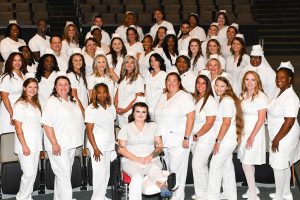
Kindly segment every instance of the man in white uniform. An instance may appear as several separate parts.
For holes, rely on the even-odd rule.
[[[189,36],[190,29],[191,31],[190,26],[190,24],[188,22],[184,22],[181,24],[180,31],[181,29],[181,34],[178,38],[178,51],[188,51],[189,41],[192,39],[190,35]]]
[[[37,61],[38,61],[41,56],[45,54],[47,48],[49,48],[50,44],[50,37],[46,35],[47,31],[47,21],[43,19],[41,19],[37,21],[37,32],[29,41],[28,45],[30,48],[33,54],[34,59]]]
[[[98,15],[94,17],[93,27],[92,25],[90,32],[87,33],[85,39],[89,39],[87,38],[92,37],[91,32],[92,31],[94,26],[96,26],[100,28],[102,36],[101,42],[107,45],[110,45],[110,37],[108,33],[102,29],[103,24],[103,20],[102,16]]]

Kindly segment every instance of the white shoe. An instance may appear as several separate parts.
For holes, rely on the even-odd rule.
[[[197,200],[197,198],[196,194],[193,194],[191,197],[192,200]]]
[[[224,200],[229,198],[226,197],[226,195],[223,191],[220,195],[220,199]]]
[[[249,195],[249,190],[248,188],[247,192],[242,195],[242,198],[247,199],[248,199]],[[259,194],[260,192],[258,188],[256,186],[256,194]]]
[[[284,195],[283,194],[283,199],[286,200],[293,200],[293,197],[291,192],[290,194]],[[269,196],[270,198],[275,199],[275,197],[276,193],[270,193]]]

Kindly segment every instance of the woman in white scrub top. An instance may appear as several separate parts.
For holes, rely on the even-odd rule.
[[[202,42],[206,40],[206,34],[203,28],[199,26],[199,16],[197,14],[193,13],[191,13],[190,15],[189,13],[188,20],[189,24],[190,22],[191,32],[190,30],[189,35],[193,38],[195,38]]]
[[[53,54],[44,54],[40,59],[35,77],[38,81],[39,85],[39,95],[41,99],[41,100],[46,101],[51,94],[53,89],[55,80],[58,76],[62,74],[59,70],[58,64],[56,58]]]
[[[240,147],[239,145],[238,158],[240,159],[246,178],[249,189],[247,193],[246,193],[249,200],[257,200],[259,199],[256,193],[255,178],[255,165],[262,165],[266,163],[266,149],[265,128],[264,124],[266,117],[266,113],[268,104],[268,100],[267,96],[263,93],[261,81],[259,76],[256,72],[252,71],[248,71],[244,76],[242,84],[241,104],[243,113],[244,121],[244,133],[242,137]]]
[[[45,149],[49,157],[52,169],[55,175],[54,188],[54,199],[67,200],[72,200],[72,192],[71,179],[72,167],[74,160],[76,147],[83,145],[84,119],[83,114],[80,108],[79,104],[71,94],[71,84],[69,80],[66,76],[58,76],[55,81],[52,95],[49,98],[43,110],[41,122],[44,128],[45,133],[44,140]]]
[[[167,28],[162,26],[160,27],[159,27],[156,33],[154,38],[153,45],[154,49],[157,50],[162,47],[162,45],[164,38],[167,34]]]
[[[152,120],[155,120],[154,111],[159,100],[162,95],[166,91],[165,86],[165,81],[167,74],[165,71],[166,69],[163,58],[159,55],[159,54],[155,53],[151,55],[149,60],[150,66],[149,70],[150,72],[145,78],[145,96],[147,104],[149,107],[149,113],[151,117]]]
[[[227,30],[226,34],[226,38],[221,44],[221,51],[222,55],[225,59],[231,55],[232,54],[230,48],[231,50],[231,44],[233,40],[238,33],[238,24],[232,24],[232,26],[231,24]]]
[[[122,66],[120,78],[118,82],[118,88],[115,97],[115,101],[114,101],[117,113],[119,123],[121,126],[128,122],[128,117],[131,112],[132,107],[135,102],[135,101],[138,96],[142,96],[144,93],[144,81],[141,76],[139,72],[139,68],[138,63],[136,58],[128,55],[124,59]]]
[[[214,98],[209,77],[203,75],[199,75],[196,80],[195,86],[196,88],[195,97],[194,95],[196,111],[195,112],[196,116],[193,131],[194,149],[193,147],[192,154],[193,152],[192,166],[194,182],[195,195],[192,196],[192,199],[206,199],[206,195],[208,183],[208,161],[213,149],[214,145],[214,140],[216,136],[213,126],[216,118],[218,104]]]
[[[231,49],[232,55],[228,56],[226,60],[226,66],[225,68],[228,73],[232,76],[233,80],[234,81],[232,81],[235,86],[236,90],[236,94],[239,95],[241,94],[241,86],[242,82],[239,78],[241,71],[249,65],[250,65],[250,59],[249,55],[246,54],[246,47],[243,38],[239,37],[235,37],[232,42],[231,45]]]
[[[220,61],[222,69],[225,69],[226,61],[222,55],[221,52],[221,46],[218,40],[214,37],[213,37],[208,41],[206,51],[206,58],[209,59],[213,57],[215,57]]]
[[[124,43],[120,36],[113,36],[110,47],[110,54],[109,54],[106,56],[107,58],[110,70],[110,72],[112,75],[114,81],[118,81],[120,77],[121,72],[121,68],[123,61],[124,57],[127,55],[127,51]]]
[[[78,32],[77,27],[73,24],[69,24],[64,27],[64,31],[62,37],[62,52],[69,57],[73,54],[73,49],[75,48],[79,48],[79,43]]]
[[[19,25],[15,23],[12,23],[7,26],[5,36],[6,36],[0,43],[0,52],[2,56],[2,58],[6,61],[11,53],[14,52],[19,52],[18,48],[21,46],[26,46],[26,44],[24,40],[20,38],[22,34],[21,33],[21,29]]]
[[[237,200],[237,192],[235,174],[233,160],[233,152],[240,141],[243,129],[243,119],[241,107],[240,100],[234,93],[231,85],[228,79],[223,76],[219,76],[216,81],[215,89],[217,94],[220,98],[215,124],[214,124],[216,133],[215,144],[213,150],[213,155],[210,163],[209,176],[207,196],[207,200],[219,200],[220,198],[221,184],[223,180],[223,190],[226,195],[226,199]]]
[[[15,199],[19,200],[32,199],[31,193],[32,194],[37,172],[39,160],[40,152],[43,148],[42,143],[43,134],[42,129],[40,122],[41,116],[41,106],[39,102],[37,93],[38,89],[38,83],[36,79],[32,78],[29,78],[24,81],[22,94],[14,106],[14,112],[13,117],[15,125],[16,131],[16,135],[14,143],[14,151],[18,156],[23,174],[21,180],[20,187]]]
[[[105,196],[107,188],[110,175],[110,166],[111,154],[113,153],[115,146],[114,123],[116,116],[116,112],[115,108],[112,103],[108,87],[105,83],[97,83],[93,89],[92,102],[85,111],[85,121],[87,129],[87,134],[89,141],[87,145],[90,151],[93,156],[92,160],[93,178],[93,194],[91,200],[107,199]]]
[[[203,55],[206,59],[206,50],[208,41],[210,40],[213,35],[216,39],[218,34],[219,29],[218,27],[218,23],[214,22],[210,25],[210,26],[208,30],[207,39],[201,43],[202,56]]]
[[[140,69],[140,73],[144,79],[149,73],[149,69],[150,67],[149,60],[150,56],[155,53],[153,50],[152,46],[153,40],[151,36],[150,35],[146,35],[142,41],[143,47],[144,50],[141,53],[138,59]]]
[[[136,29],[132,27],[129,27],[126,32],[127,39],[125,45],[127,51],[129,54],[129,52],[134,56],[138,58],[140,57],[140,55],[143,51],[143,45],[140,41],[139,43],[139,37]]]
[[[294,76],[294,69],[290,62],[281,63],[276,73],[276,84],[279,89],[275,98],[270,102],[268,110],[268,125],[270,141],[270,159],[269,157],[270,164],[274,171],[276,193],[269,195],[276,200],[289,199],[294,199],[290,190],[291,171],[290,167],[293,163],[299,160],[299,136],[300,132],[297,117],[299,109],[299,99],[292,87]],[[298,155],[295,160],[294,154]]]
[[[83,50],[83,54],[86,66],[86,77],[87,77],[93,73],[93,65],[94,59],[96,55],[97,46],[96,45],[96,40],[93,38],[87,38],[89,39],[85,40],[85,50]]]
[[[29,74],[33,77],[34,77],[37,69],[37,64],[38,64],[34,59],[32,52],[28,46],[22,46],[18,48],[20,49],[19,50],[22,54],[26,63],[27,67],[27,72],[28,74],[26,74],[25,75],[27,78]]]
[[[206,60],[202,54],[201,49],[201,44],[200,40],[194,38],[190,40],[188,50],[188,54],[190,58],[191,66],[191,70],[197,75],[199,74],[201,70],[205,69],[206,65]]]
[[[26,70],[26,66],[23,55],[20,53],[16,53],[12,52],[9,56],[5,64],[4,74],[1,75],[0,80],[0,86],[1,98],[2,100],[0,106],[0,123],[1,121],[0,130],[0,134],[5,133],[11,132],[15,132],[15,129],[13,121],[13,106],[15,102],[19,99],[23,90],[23,83],[25,78],[23,72],[27,71]]]
[[[176,36],[172,34],[169,34],[165,36],[162,46],[163,50],[162,56],[165,61],[166,68],[166,72],[168,73],[175,69],[175,65],[176,59],[179,54],[178,49],[178,41]]]
[[[108,86],[110,98],[113,100],[114,96],[115,88],[115,84],[113,80],[112,79],[111,74],[109,74],[109,67],[108,62],[105,56],[100,54],[101,55],[96,56],[94,60],[93,67],[93,75],[92,73],[89,77],[88,75],[87,81],[89,97],[92,98],[92,92],[95,85],[99,83],[104,83]]]
[[[125,157],[122,158],[122,169],[132,178],[129,187],[129,200],[142,200],[142,193],[149,195],[158,193],[162,190],[168,190],[173,188],[167,188],[166,182],[167,180],[167,174],[163,174],[161,163],[158,155],[162,152],[163,146],[161,135],[162,132],[159,129],[156,123],[150,121],[147,104],[142,102],[138,102],[133,105],[132,113],[129,118],[129,123],[121,127],[118,137],[119,142],[118,147],[118,152]],[[146,175],[148,179],[144,178]]]
[[[173,194],[173,198],[177,200],[184,200],[185,192],[185,186],[190,148],[191,135],[193,127],[195,116],[195,108],[192,96],[188,93],[184,91],[181,82],[181,78],[176,72],[172,72],[167,75],[166,80],[166,84],[167,92],[162,95],[156,107],[155,114],[155,120],[158,124],[161,131],[165,149],[164,151],[167,165],[170,172],[176,174],[176,181],[179,186]]]
[[[218,40],[222,43],[225,39],[226,41],[226,36],[227,30],[229,26],[229,21],[227,16],[225,12],[219,12],[219,14],[217,16],[217,21],[219,30],[218,35]]]
[[[85,70],[85,63],[84,58],[81,54],[77,53],[76,53],[72,55],[71,56],[69,60],[69,66],[67,72],[67,76],[71,82],[72,94],[78,102],[83,112],[87,105],[88,107],[89,101],[88,94],[86,77]]]

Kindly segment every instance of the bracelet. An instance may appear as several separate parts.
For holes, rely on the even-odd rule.
[[[220,144],[222,140],[216,139],[215,142],[219,144]]]
[[[189,140],[189,137],[184,136],[184,140]]]

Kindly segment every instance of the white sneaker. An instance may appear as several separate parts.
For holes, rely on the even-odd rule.
[[[284,195],[283,194],[283,199],[286,200],[293,200],[293,197],[291,192],[290,194]],[[270,193],[269,196],[270,198],[275,199],[275,197],[276,193]]]
[[[197,200],[197,198],[196,194],[193,194],[191,197],[192,200]]]
[[[248,199],[249,195],[249,190],[248,188],[247,192],[242,195],[242,198],[247,199]],[[256,194],[259,194],[260,192],[258,188],[256,186]]]

